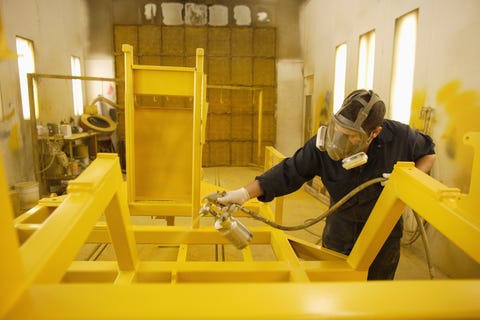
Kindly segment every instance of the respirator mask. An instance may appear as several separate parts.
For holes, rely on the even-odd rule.
[[[363,151],[367,146],[369,142],[369,137],[362,127],[363,123],[367,117],[373,105],[381,99],[372,91],[358,90],[345,99],[339,111],[331,117],[330,121],[327,126],[320,127],[317,134],[316,145],[321,151],[326,151],[331,159],[335,161],[342,160],[343,167],[348,170],[363,164],[367,162],[368,158]],[[348,119],[341,114],[343,110],[351,105],[355,100],[363,105],[354,121]],[[369,95],[371,100],[366,102]]]

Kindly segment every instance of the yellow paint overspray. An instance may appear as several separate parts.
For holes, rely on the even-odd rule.
[[[454,182],[462,191],[467,192],[469,187],[473,157],[473,151],[471,147],[464,145],[463,140],[464,135],[468,132],[475,131],[480,131],[480,102],[478,92],[473,90],[461,90],[461,81],[455,80],[448,83],[440,89],[437,95],[437,103],[439,107],[443,107],[448,120],[444,131],[441,137],[445,142],[445,150],[448,157],[455,162],[456,167],[459,168],[459,174],[454,178]]]
[[[10,131],[10,135],[8,141],[8,146],[10,151],[15,152],[19,150],[20,148],[20,136],[18,123],[14,123],[11,128]]]
[[[323,92],[319,95],[316,105],[315,124],[315,128],[317,128],[322,124],[327,124],[330,116],[330,109],[329,109],[331,93],[328,90]],[[314,134],[313,131],[312,134]]]
[[[411,109],[410,122],[410,126],[420,131],[423,131],[425,127],[425,119],[422,117],[421,113],[422,109],[425,105],[426,98],[426,94],[425,90],[418,90],[418,89],[413,92],[412,99]]]

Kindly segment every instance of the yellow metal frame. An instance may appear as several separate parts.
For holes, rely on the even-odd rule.
[[[125,96],[127,179],[129,205],[132,215],[193,216],[198,215],[200,199],[201,159],[201,147],[205,140],[205,126],[207,110],[206,97],[206,77],[203,72],[204,56],[203,49],[197,49],[195,68],[181,67],[138,65],[133,63],[133,47],[129,45],[122,45],[125,61]],[[141,95],[157,98],[161,96],[187,97],[192,99],[193,108],[182,108],[143,106],[138,101]],[[199,220],[193,219],[195,223]]]
[[[0,156],[0,199],[2,206],[0,217],[0,319],[103,319],[184,318],[207,319],[244,318],[273,319],[349,318],[356,319],[389,318],[415,319],[436,318],[479,318],[480,310],[477,300],[480,293],[480,280],[396,281],[366,282],[367,269],[407,204],[479,263],[480,222],[477,214],[480,180],[480,132],[466,135],[466,142],[476,148],[470,194],[461,194],[458,189],[447,187],[415,168],[412,163],[398,163],[350,255],[345,256],[285,234],[267,226],[250,226],[253,233],[252,244],[241,251],[241,261],[192,261],[188,259],[188,250],[195,245],[230,245],[212,226],[201,226],[198,214],[200,195],[216,190],[217,186],[200,181],[201,135],[206,118],[205,80],[200,63],[201,51],[197,52],[197,69],[136,66],[131,63],[131,47],[124,46],[126,61],[126,79],[127,135],[143,130],[140,126],[142,120],[157,116],[148,111],[146,117],[135,110],[135,94],[160,94],[170,88],[168,95],[190,95],[194,86],[194,107],[184,119],[190,120],[190,141],[185,141],[191,148],[191,171],[171,178],[187,180],[191,188],[184,188],[172,181],[158,181],[159,189],[172,182],[180,193],[153,199],[144,198],[137,192],[147,184],[137,181],[146,177],[140,162],[151,159],[136,158],[134,152],[144,153],[147,143],[136,136],[127,137],[127,182],[123,181],[118,157],[114,154],[102,154],[76,179],[69,183],[66,196],[41,200],[37,206],[15,219],[9,197],[3,161]],[[192,226],[133,225],[129,219],[132,214],[177,216],[192,215]],[[112,245],[116,261],[77,261],[76,256],[85,243],[106,243]],[[179,247],[175,261],[144,261],[139,258],[137,246],[143,244]],[[269,205],[250,200],[249,207],[267,217],[280,221],[282,212],[273,214]],[[269,247],[273,253],[273,258],[261,261],[255,258],[254,249]],[[281,161],[282,155],[271,149],[267,153],[265,169]],[[186,79],[189,84],[176,87]]]
[[[358,319],[385,318],[419,319],[430,318],[479,318],[480,308],[477,302],[480,291],[480,280],[364,281],[368,267],[406,205],[411,207],[479,263],[480,222],[476,213],[479,171],[480,132],[466,136],[466,142],[476,147],[470,194],[463,194],[454,188],[449,188],[415,168],[411,162],[397,164],[362,233],[350,256],[346,257],[290,237],[268,227],[252,227],[254,235],[252,247],[258,244],[271,244],[277,261],[253,261],[249,248],[242,250],[244,261],[222,262],[187,261],[185,252],[189,244],[227,243],[212,227],[136,226],[130,224],[126,187],[122,180],[118,158],[111,154],[102,154],[75,180],[69,184],[67,197],[41,203],[14,222],[3,167],[0,165],[0,200],[7,205],[0,217],[1,268],[0,277],[2,288],[0,303],[0,319],[117,318],[201,318],[210,319],[251,317],[265,319],[347,318]],[[180,246],[177,261],[139,261],[135,245],[140,243],[176,244]],[[72,261],[82,244],[90,241],[112,243],[117,261]],[[269,206],[260,206],[261,214],[269,215]],[[106,223],[96,222],[104,214]]]

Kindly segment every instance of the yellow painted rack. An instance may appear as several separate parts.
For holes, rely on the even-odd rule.
[[[0,319],[226,319],[301,319],[324,318],[374,319],[480,318],[480,280],[392,281],[365,282],[368,267],[407,204],[479,263],[480,221],[477,212],[480,189],[480,133],[470,133],[465,138],[465,142],[475,147],[470,194],[461,194],[457,188],[449,188],[415,168],[412,163],[398,163],[350,255],[345,256],[289,236],[278,230],[262,225],[250,226],[253,233],[252,245],[241,251],[241,257],[235,261],[193,261],[187,258],[189,247],[197,245],[230,245],[212,226],[204,226],[198,214],[202,194],[217,190],[217,186],[200,181],[202,114],[194,109],[178,111],[192,123],[184,129],[191,135],[193,143],[187,141],[193,158],[184,167],[186,172],[181,177],[189,183],[161,180],[152,192],[146,188],[157,180],[140,180],[151,171],[142,169],[142,161],[149,156],[146,142],[141,142],[142,135],[127,138],[127,182],[123,180],[118,157],[114,154],[102,154],[76,179],[70,182],[65,196],[43,199],[34,208],[14,219],[2,160],[0,156],[0,201],[2,205],[0,216]],[[132,66],[132,74],[126,73],[127,106],[142,108],[141,102],[136,105],[134,92],[149,94],[157,89],[139,89],[145,86],[167,86],[154,75],[167,69]],[[111,261],[80,261],[75,259],[80,249],[87,243],[107,243],[112,246],[116,259]],[[139,258],[137,246],[146,243],[179,248],[175,258],[169,261],[146,261]],[[192,225],[136,225],[131,222],[131,215],[191,216]],[[132,110],[140,113],[127,116],[127,130],[142,131],[139,126],[153,116],[150,111]],[[269,218],[278,220],[281,213],[273,214],[269,205],[251,201],[248,206]],[[254,251],[258,247],[269,247],[272,252],[272,259],[256,260]],[[205,83],[205,76],[195,68],[188,78],[196,83]],[[180,195],[167,193],[162,187],[171,182]],[[272,151],[274,159],[266,156],[267,167],[276,163],[281,156]],[[177,147],[166,142],[164,151]],[[125,47],[127,66],[129,48]],[[135,85],[144,76],[143,84]],[[155,172],[155,179],[164,174]],[[153,169],[157,164],[148,160]],[[155,156],[163,154],[156,149]]]

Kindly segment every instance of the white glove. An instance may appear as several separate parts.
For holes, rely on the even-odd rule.
[[[242,205],[242,204],[250,199],[250,195],[246,189],[242,187],[242,188],[232,191],[227,192],[224,197],[220,197],[216,200],[220,203],[226,205],[231,204],[235,204]]]
[[[392,173],[383,173],[382,176],[384,178],[389,179],[389,178],[391,174]],[[383,187],[387,184],[388,180],[387,180],[380,182],[381,186]]]

